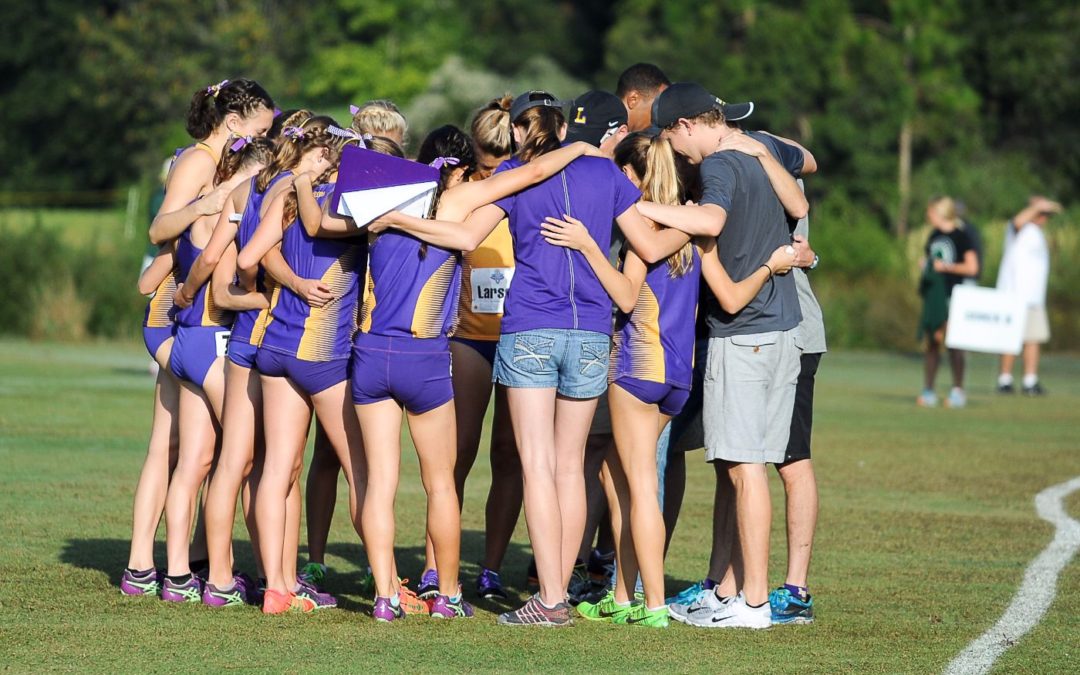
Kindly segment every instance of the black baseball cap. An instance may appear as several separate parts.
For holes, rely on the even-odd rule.
[[[652,112],[653,124],[663,129],[669,128],[681,118],[692,118],[713,109],[720,109],[726,121],[737,121],[745,119],[752,114],[755,105],[751,102],[741,103],[728,103],[710,93],[699,84],[681,82],[673,84],[660,93],[655,100]]]
[[[530,108],[539,107],[547,107],[562,108],[564,104],[554,96],[548,92],[539,90],[533,90],[524,93],[515,98],[511,106],[510,113],[511,122],[515,121],[520,115]]]
[[[566,111],[567,127],[566,142],[583,141],[598,146],[611,131],[628,123],[628,113],[622,101],[612,93],[594,90],[585,93],[568,102]]]

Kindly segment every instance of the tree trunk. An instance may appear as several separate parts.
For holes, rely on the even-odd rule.
[[[906,238],[908,228],[910,213],[911,185],[912,121],[909,117],[904,119],[901,125],[899,141],[898,182],[898,204],[895,225],[895,233],[898,239]]]

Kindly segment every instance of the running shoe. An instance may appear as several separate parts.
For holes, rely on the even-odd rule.
[[[808,624],[814,622],[813,596],[807,595],[805,601],[797,595],[792,593],[786,588],[780,587],[770,593],[769,600],[771,611],[771,621],[774,625],[787,624]]]
[[[567,591],[568,599],[571,605],[576,605],[585,600],[594,592],[594,586],[585,564],[579,560],[575,564]]]
[[[680,605],[687,606],[697,601],[705,590],[712,590],[715,586],[715,582],[707,578],[702,581],[695,583],[679,592],[674,596],[665,599],[665,603],[669,605]]]
[[[500,576],[498,572],[482,567],[476,579],[476,591],[478,596],[485,599],[507,599],[508,596],[502,585]]]
[[[532,595],[523,606],[517,609],[500,615],[497,621],[498,625],[519,626],[527,626],[559,627],[572,625],[572,620],[570,614],[570,606],[563,601],[551,608],[546,607],[541,603],[538,595]]]
[[[317,588],[321,586],[326,576],[327,568],[325,564],[320,563],[308,562],[298,574],[298,580],[307,583],[312,586]]]
[[[689,618],[687,624],[705,628],[734,628],[767,629],[772,625],[771,610],[767,602],[756,608],[748,606],[741,591],[735,598],[728,602],[724,603],[722,607],[711,613],[698,613]]]
[[[263,605],[264,595],[267,588],[267,582],[266,578],[260,577],[255,583],[253,591],[249,593],[250,603],[259,607]]]
[[[247,590],[234,576],[234,580],[230,587],[226,588],[220,588],[209,582],[205,584],[202,594],[202,601],[204,605],[215,607],[222,607],[239,606],[247,604],[248,600],[248,595]]]
[[[924,390],[917,399],[916,402],[919,407],[933,408],[938,405],[938,399],[935,393],[931,390]]]
[[[150,595],[155,596],[161,593],[163,576],[159,570],[151,569],[144,571],[135,571],[125,567],[119,586],[122,594],[132,596]]]
[[[402,619],[406,616],[403,606],[399,604],[395,606],[389,597],[376,597],[372,615],[377,622],[382,622],[387,623]]]
[[[689,624],[698,617],[709,616],[721,610],[733,600],[734,596],[723,599],[719,598],[713,590],[704,590],[696,600],[688,605],[678,604],[669,604],[669,615],[678,622]]]
[[[622,624],[658,628],[669,628],[669,612],[666,605],[654,610],[648,609],[644,602],[633,603],[631,610],[622,622],[616,622]]]
[[[632,604],[621,605],[616,602],[614,591],[608,591],[598,602],[583,601],[577,605],[577,612],[583,617],[592,621],[608,621],[615,622],[616,618],[631,613]]]
[[[310,601],[310,609],[304,609],[305,612],[326,609],[332,609],[337,607],[337,602],[336,598],[328,593],[321,592],[313,585],[307,582],[302,581],[298,585],[294,593],[297,599],[306,606]]]
[[[997,393],[1002,394],[1010,395],[1015,393],[1014,383],[1010,382],[1005,384],[997,384]]]
[[[247,574],[242,572],[234,572],[234,581],[237,585],[242,587],[250,602],[252,598],[259,590],[259,584]]]
[[[270,589],[266,589],[263,594],[262,613],[272,615],[281,614],[290,610],[293,606],[295,597],[292,593],[283,593]]]
[[[1045,395],[1046,391],[1042,388],[1041,383],[1037,382],[1030,386],[1023,386],[1022,393],[1027,396],[1037,397]]]
[[[430,605],[407,586],[409,579],[402,579],[398,582],[400,583],[399,592],[400,606],[406,615],[426,615],[430,613]]]
[[[430,570],[425,570],[422,574],[416,594],[422,599],[428,600],[433,599],[439,592],[439,580],[437,570]]]
[[[954,386],[950,391],[946,404],[949,408],[958,409],[966,407],[967,401],[966,394],[963,389]]]
[[[459,593],[455,599],[442,594],[437,594],[431,606],[430,616],[434,618],[446,619],[453,618],[472,618],[474,614],[473,607],[468,603],[464,601]]]
[[[197,576],[189,575],[187,581],[180,583],[176,583],[165,577],[162,587],[161,599],[170,602],[201,602],[201,595],[202,591],[201,584]]]
[[[606,587],[611,586],[615,572],[615,553],[601,554],[598,549],[593,549],[590,554],[587,566],[590,577],[594,584]]]

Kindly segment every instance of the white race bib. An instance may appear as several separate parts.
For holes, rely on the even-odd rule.
[[[216,350],[216,357],[223,357],[227,355],[227,345],[232,331],[221,331],[216,333],[215,332]]]
[[[514,268],[498,267],[496,268],[472,268],[470,276],[470,281],[472,292],[472,312],[480,314],[503,314],[504,301],[514,273]]]

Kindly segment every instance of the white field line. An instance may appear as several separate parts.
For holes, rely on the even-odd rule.
[[[988,673],[999,657],[1038,624],[1054,600],[1058,576],[1080,548],[1080,522],[1070,517],[1064,508],[1064,498],[1080,488],[1080,476],[1068,481],[1048,488],[1037,494],[1034,501],[1038,515],[1056,527],[1053,540],[1028,566],[1021,586],[998,622],[966,647],[947,667],[946,675],[963,675]]]

